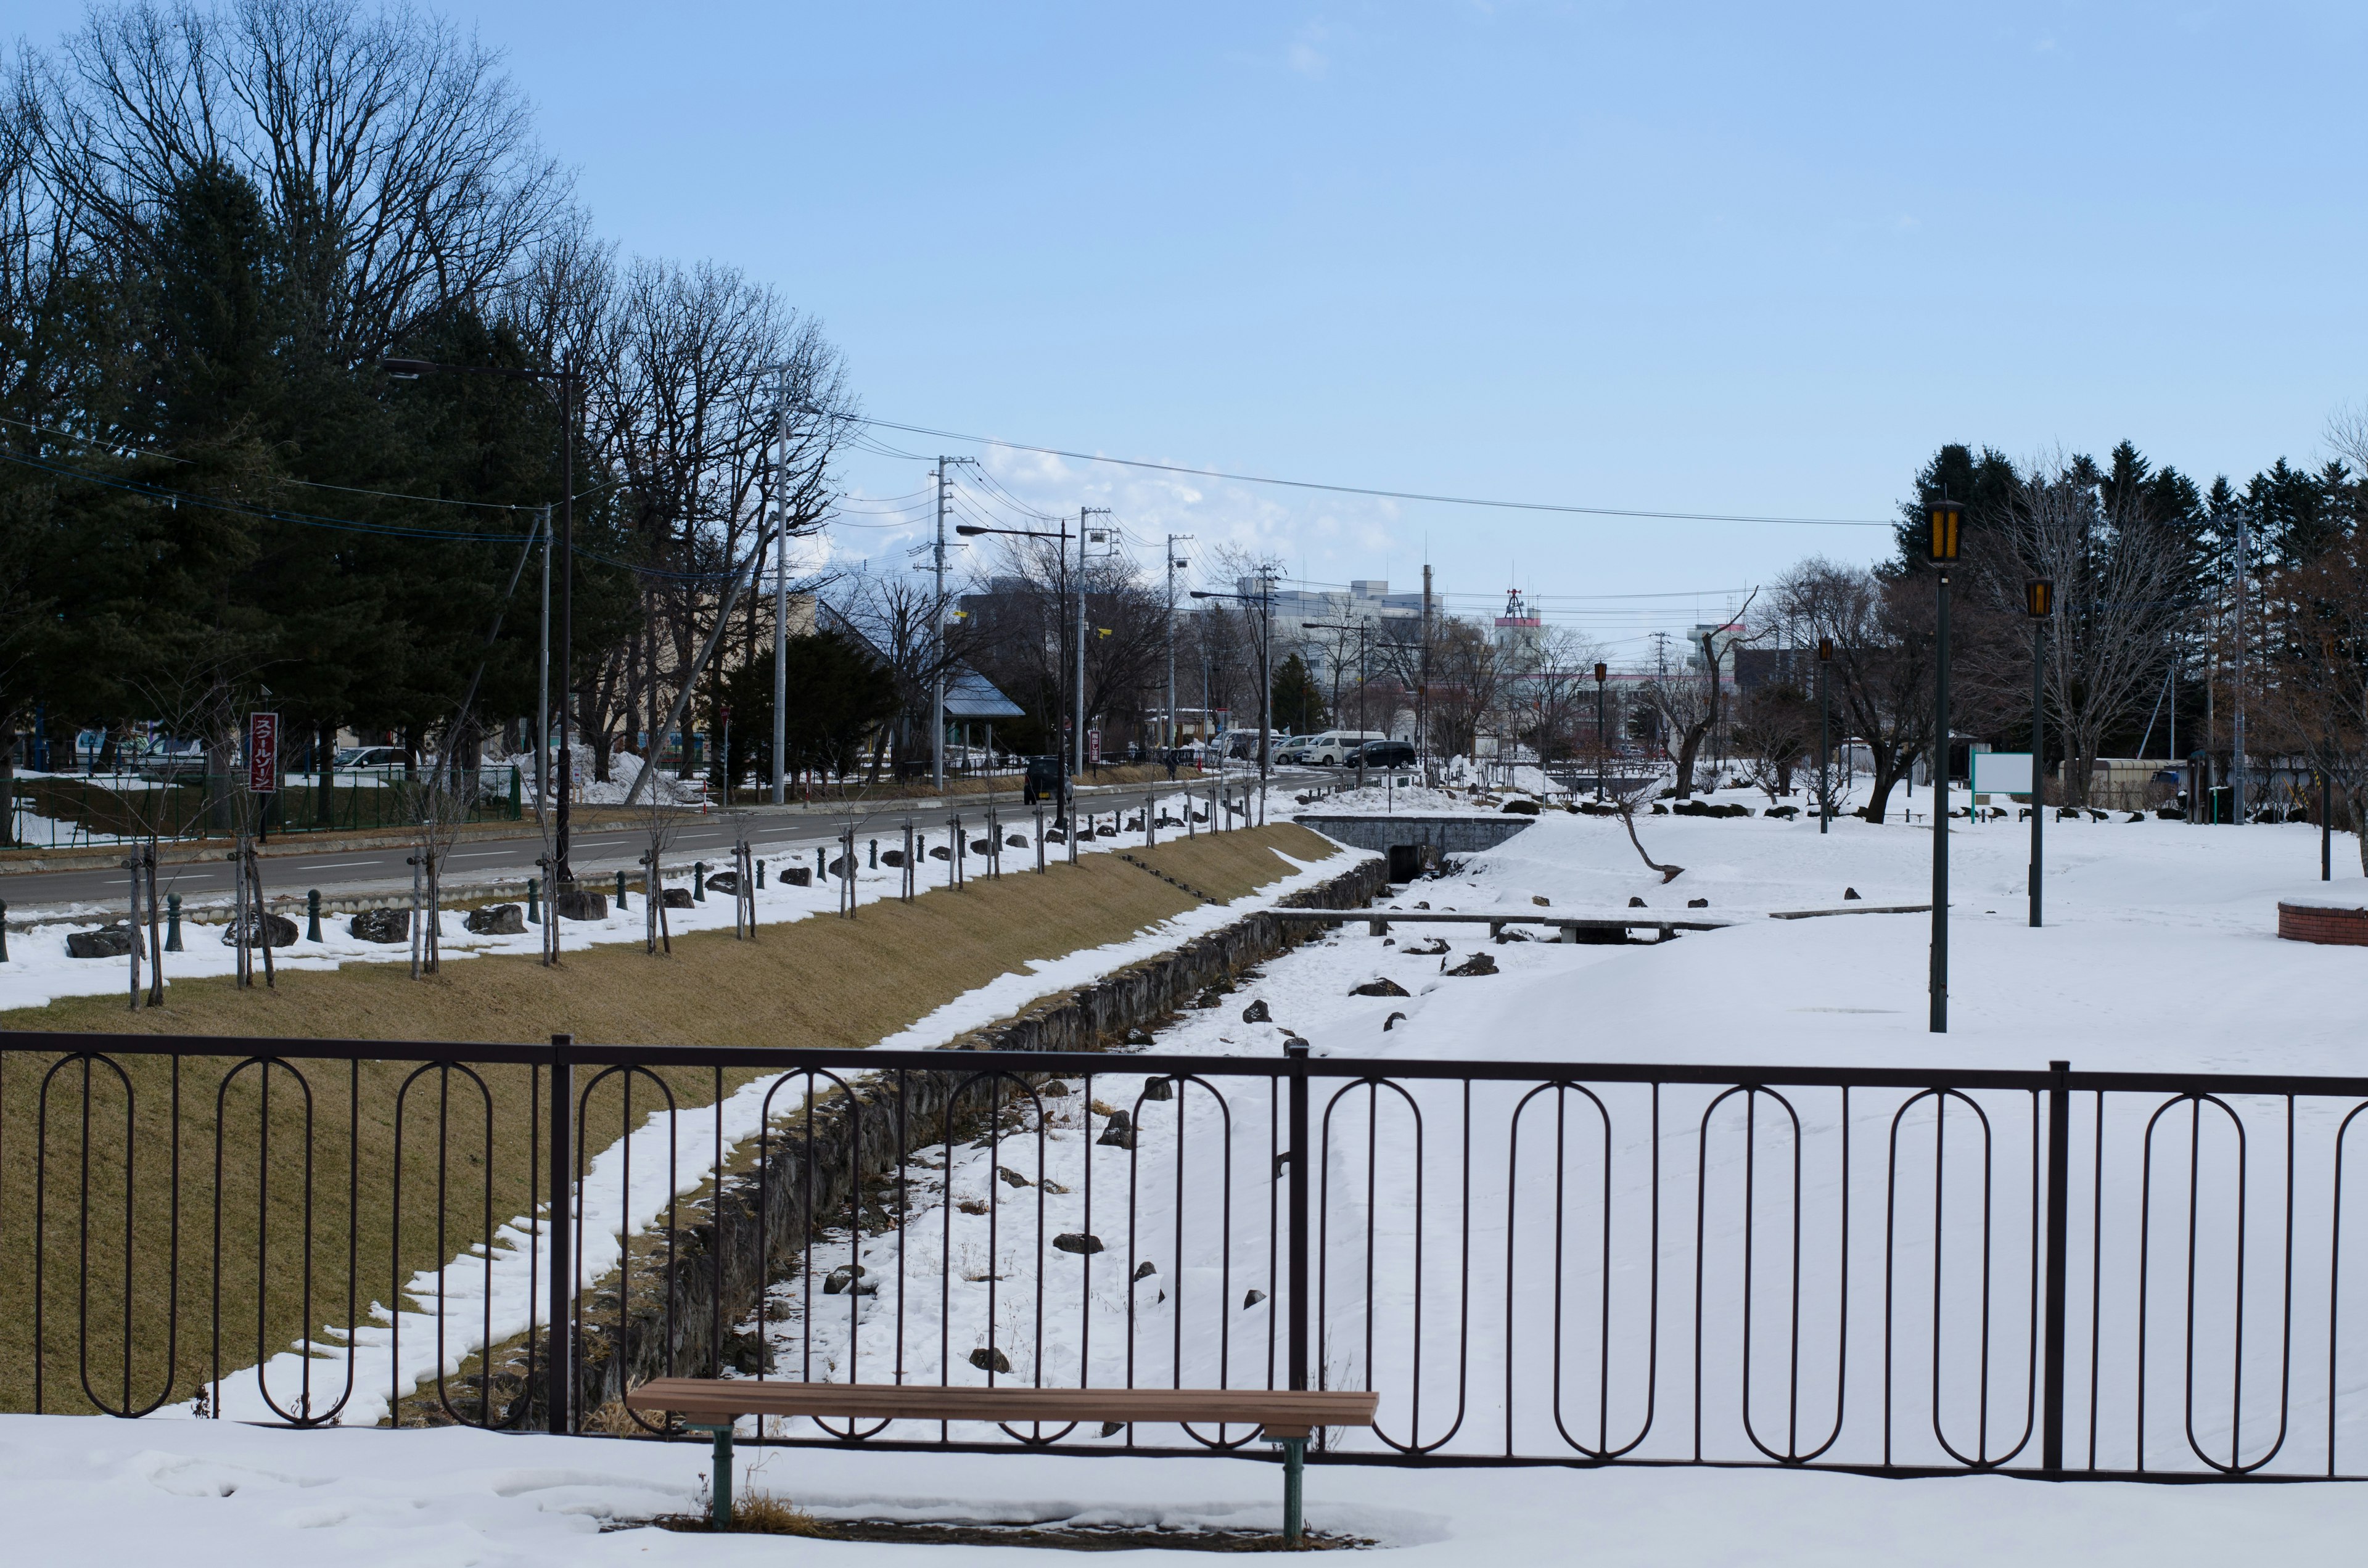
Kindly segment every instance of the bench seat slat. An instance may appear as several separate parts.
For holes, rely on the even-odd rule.
[[[1306,1391],[996,1387],[841,1383],[674,1378],[652,1380],[626,1394],[628,1408],[671,1412],[694,1419],[763,1415],[939,1420],[1089,1422],[1094,1421],[1227,1423],[1261,1426],[1272,1437],[1305,1436],[1315,1426],[1372,1425],[1379,1393],[1360,1391]]]

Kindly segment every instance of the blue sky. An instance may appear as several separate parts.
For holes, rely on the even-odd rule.
[[[1095,452],[1366,485],[1660,510],[1884,519],[1941,441],[2102,451],[2122,437],[2202,476],[2318,456],[2328,414],[2363,394],[2357,71],[2368,11],[2278,6],[967,5],[684,6],[523,3],[444,8],[503,50],[601,229],[632,250],[736,263],[825,322],[868,412],[889,420]],[[1039,506],[1112,505],[1152,563],[1164,529],[1272,551],[1310,580],[1417,579],[1426,552],[1455,594],[1679,594],[1747,587],[1812,551],[1869,559],[1889,547],[1881,529],[1588,519],[1375,501],[1151,475],[955,445]],[[1647,600],[1578,617],[1611,636],[1693,617],[1691,600]],[[873,495],[914,491],[924,464],[865,456],[847,478]],[[37,41],[76,12],[35,3],[15,23]],[[842,550],[894,550],[887,529],[847,532]]]

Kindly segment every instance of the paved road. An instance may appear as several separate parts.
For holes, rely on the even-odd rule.
[[[675,863],[726,864],[734,840],[746,833],[759,856],[809,858],[815,847],[830,846],[852,816],[860,842],[899,840],[907,816],[920,828],[941,830],[949,814],[959,810],[970,824],[983,820],[984,802],[973,799],[865,803],[849,810],[756,808],[732,817],[713,815],[683,821],[671,840],[668,858]],[[409,886],[408,846],[271,854],[263,866],[267,885],[276,892],[313,888],[329,893]],[[72,905],[111,904],[123,899],[129,874],[115,866],[0,876],[0,893],[12,918]],[[465,839],[449,857],[445,877],[450,884],[523,879],[539,873],[535,862],[543,853],[541,836],[530,827],[515,835]],[[647,841],[635,828],[605,827],[575,832],[570,852],[578,877],[587,882],[610,879],[618,868],[634,869]],[[180,863],[161,869],[160,891],[177,892],[187,902],[230,896],[232,869],[219,860]],[[1087,788],[1077,791],[1083,810],[1114,809],[1140,800],[1145,785]],[[997,803],[1008,822],[1026,821],[1033,812],[1013,799]],[[1308,778],[1296,771],[1275,777],[1279,786]],[[1205,790],[1212,780],[1179,780],[1178,787]],[[1236,775],[1227,783],[1237,790],[1244,781]]]

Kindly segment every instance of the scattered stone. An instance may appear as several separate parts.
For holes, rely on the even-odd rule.
[[[1044,835],[1045,842],[1049,844],[1059,844],[1067,842],[1067,835],[1064,830],[1056,828],[1047,830]]]
[[[1414,905],[1415,909],[1428,911],[1431,907],[1427,901],[1419,901]]]
[[[860,1265],[847,1264],[837,1267],[826,1276],[824,1285],[825,1293],[831,1295],[846,1293],[850,1286],[864,1277],[868,1271]]]
[[[1647,906],[1645,901],[1640,896],[1632,895],[1627,902],[1626,907],[1633,908],[1644,908]]]
[[[69,956],[79,959],[125,958],[135,945],[135,934],[127,924],[118,923],[91,931],[69,933],[66,938],[66,949]]]
[[[1364,983],[1351,988],[1349,994],[1363,996],[1384,996],[1406,997],[1410,994],[1394,981],[1384,976],[1376,978]]]
[[[1154,1043],[1154,1038],[1148,1029],[1138,1028],[1130,1031],[1124,1042],[1129,1046],[1147,1046]]]
[[[1518,814],[1533,817],[1539,814],[1538,803],[1532,801],[1516,799],[1506,801],[1501,809],[1502,814]]]
[[[708,875],[705,880],[707,889],[711,892],[733,894],[738,892],[738,880],[736,872],[721,872]]]
[[[1791,820],[1800,815],[1799,808],[1788,805],[1770,807],[1763,813],[1766,817],[1782,820]]]
[[[846,880],[849,877],[848,863],[845,856],[835,858],[829,863],[827,875],[841,880]],[[713,879],[710,879],[710,885],[713,886]]]
[[[990,856],[996,847],[993,839],[979,839],[970,844],[971,852],[982,856]]]
[[[502,903],[470,911],[464,918],[464,926],[471,933],[487,935],[524,934],[525,928],[522,907],[516,903]]]
[[[1449,943],[1443,937],[1433,937],[1422,942],[1409,945],[1402,950],[1408,956],[1438,956],[1445,954],[1452,950]]]
[[[1389,1032],[1397,1022],[1406,1020],[1407,1015],[1401,1011],[1394,1011],[1386,1017],[1383,1027],[1383,1032]]]
[[[1039,1092],[1042,1097],[1053,1098],[1063,1098],[1070,1096],[1074,1092],[1064,1081],[1053,1080],[1042,1085]]]
[[[1132,1277],[1132,1280],[1138,1281],[1156,1274],[1156,1265],[1147,1259],[1138,1265]]]
[[[1549,897],[1543,895],[1532,895],[1531,901],[1532,904],[1541,907],[1551,907],[1551,901]]]
[[[989,1346],[975,1347],[970,1354],[968,1359],[974,1368],[997,1373],[1008,1373],[1011,1369],[1009,1360],[1001,1349]]]
[[[1475,953],[1463,963],[1444,971],[1450,975],[1466,977],[1496,974],[1499,971],[1492,956],[1482,950]]]
[[[1015,833],[1006,835],[1005,842],[1006,846],[1015,848],[1027,848],[1030,841],[1023,835]]]
[[[1707,908],[1710,901],[1706,898],[1689,899],[1687,907],[1691,908]]]
[[[298,938],[298,927],[292,920],[267,913],[263,917],[262,929],[258,931],[252,918],[234,922],[225,927],[222,940],[224,946],[245,945],[251,947],[268,945],[273,948],[292,946]]]
[[[354,915],[349,924],[349,935],[357,939],[381,944],[402,943],[409,940],[412,912],[407,908],[380,908],[362,911]]]
[[[1271,1021],[1271,1014],[1267,1001],[1261,998],[1252,1002],[1242,1013],[1242,1021],[1246,1023],[1259,1023]]]
[[[930,858],[941,861],[951,859],[950,850],[944,846],[935,846],[928,850]]]
[[[2126,822],[2135,824],[2146,821],[2145,814],[2141,812],[2131,812],[2126,818]]]
[[[1656,802],[1651,805],[1649,814],[1656,816],[1668,814],[1668,807]]]
[[[1104,1250],[1104,1244],[1098,1236],[1082,1233],[1064,1233],[1054,1236],[1053,1244],[1053,1249],[1082,1256],[1099,1254]]]
[[[1100,1424],[1099,1436],[1106,1438],[1116,1435],[1125,1427],[1123,1423],[1112,1421],[1106,1421]]]
[[[1254,1288],[1247,1291],[1243,1303],[1243,1310],[1247,1311],[1259,1304],[1267,1299],[1266,1293]]]
[[[679,887],[664,887],[661,893],[662,906],[668,909],[689,909],[695,903],[690,889]]]
[[[1842,896],[1845,901],[1862,901],[1861,896],[1854,887],[1846,887]]]
[[[605,920],[609,913],[607,895],[598,892],[582,889],[562,889],[553,897],[553,906],[561,917],[581,921]]]
[[[1127,1110],[1103,1108],[1099,1100],[1094,1107],[1107,1118],[1110,1130],[1122,1131],[1131,1131],[1134,1126],[1132,1118]]]
[[[1048,1178],[1043,1178],[1038,1183],[1043,1191],[1056,1195],[1066,1195],[1071,1189],[1064,1185]]]
[[[1018,1188],[1029,1187],[1035,1185],[1031,1180],[1021,1174],[1007,1166],[997,1165],[996,1169],[996,1175],[1009,1186]]]
[[[988,1210],[988,1204],[984,1200],[973,1199],[966,1199],[958,1201],[956,1206],[960,1212],[972,1215],[985,1214]]]
[[[902,850],[891,849],[881,852],[880,862],[882,866],[894,869],[901,869],[905,863]]]
[[[811,867],[783,867],[778,873],[779,880],[784,884],[801,887],[812,886],[813,872]],[[883,861],[887,861],[888,854],[883,854]],[[897,863],[901,865],[901,856]]]
[[[1174,1087],[1171,1080],[1164,1077],[1156,1077],[1147,1081],[1142,1093],[1142,1099],[1148,1101],[1168,1101],[1174,1099]]]
[[[1120,1126],[1114,1120],[1097,1141],[1098,1144],[1133,1150],[1136,1146],[1135,1134],[1131,1129]]]

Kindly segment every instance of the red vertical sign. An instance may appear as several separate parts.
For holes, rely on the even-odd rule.
[[[279,770],[279,720],[276,712],[256,711],[250,714],[246,750],[249,790],[255,794],[276,793]]]

